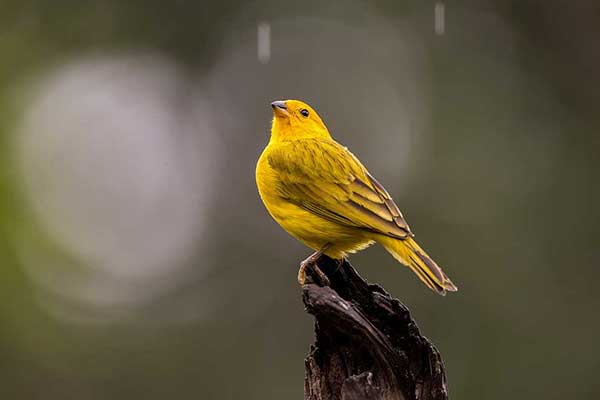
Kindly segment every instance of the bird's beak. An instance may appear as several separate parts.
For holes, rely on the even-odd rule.
[[[275,101],[271,103],[274,113],[276,117],[282,117],[287,116],[289,115],[285,101]]]

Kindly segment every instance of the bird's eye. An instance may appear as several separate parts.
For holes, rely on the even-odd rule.
[[[307,109],[303,109],[299,112],[305,117],[308,117],[309,115],[309,111]]]

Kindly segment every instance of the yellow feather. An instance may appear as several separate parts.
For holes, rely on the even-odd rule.
[[[320,250],[327,245],[326,255],[339,259],[350,253],[366,248],[375,241],[381,243],[397,260],[411,268],[427,286],[441,294],[457,289],[438,266],[412,239],[413,234],[398,208],[382,185],[373,178],[359,160],[343,146],[332,139],[325,125],[315,111],[305,103],[295,100],[273,102],[274,116],[269,143],[257,163],[256,178],[259,193],[269,213],[289,234],[313,249]]]

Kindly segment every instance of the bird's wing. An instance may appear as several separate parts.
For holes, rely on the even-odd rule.
[[[412,235],[409,227],[398,208],[384,187],[375,180],[355,156],[344,147],[333,141],[316,139],[304,139],[279,145],[269,152],[268,162],[278,175],[277,189],[281,197],[313,213],[329,220],[343,225],[365,229],[399,238],[405,238]]]

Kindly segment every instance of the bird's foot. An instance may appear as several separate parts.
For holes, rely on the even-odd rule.
[[[347,261],[347,259],[344,255],[344,257],[335,260],[336,262],[336,270],[334,271],[338,272],[346,261]]]
[[[302,286],[308,283],[313,282],[321,286],[330,286],[330,280],[322,270],[318,267],[317,260],[309,258],[301,262],[298,274],[298,283]],[[307,269],[309,269],[309,273],[307,275]]]

